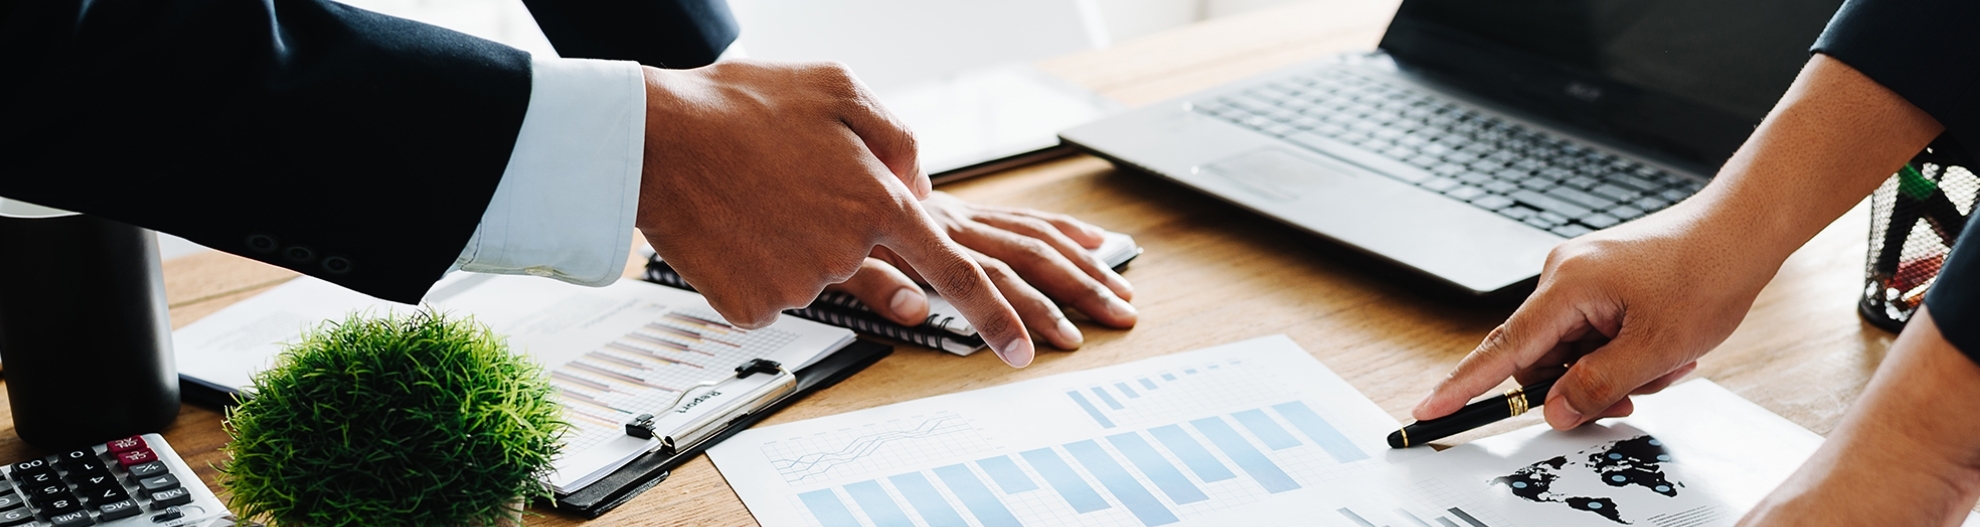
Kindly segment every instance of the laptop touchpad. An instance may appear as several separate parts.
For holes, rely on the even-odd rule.
[[[1281,201],[1295,200],[1304,193],[1335,186],[1355,177],[1352,169],[1332,163],[1317,162],[1274,148],[1268,148],[1243,154],[1202,167],[1202,170],[1216,174],[1244,189],[1266,198]]]

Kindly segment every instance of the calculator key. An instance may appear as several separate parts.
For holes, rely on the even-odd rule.
[[[82,506],[78,499],[71,496],[38,503],[38,507],[44,515],[52,515],[65,514],[71,512],[82,511]]]
[[[44,459],[34,459],[13,464],[11,467],[13,473],[17,475],[25,473],[29,473],[52,470]]]
[[[85,461],[65,462],[62,467],[67,470],[71,478],[73,478],[79,475],[88,474],[92,475],[97,474],[108,475],[109,472],[104,462],[99,459],[93,459]]]
[[[120,452],[116,454],[119,463],[123,466],[128,467],[134,465],[155,461],[157,460],[157,456],[147,448]]]
[[[182,487],[162,491],[150,493],[149,497],[152,502],[151,508],[155,511],[166,507],[186,504],[191,502],[191,497],[187,489]]]
[[[29,473],[17,479],[20,487],[33,487],[48,484],[60,484],[61,478],[52,470]]]
[[[90,526],[95,524],[88,513],[84,511],[76,511],[68,513],[54,515],[49,517],[50,527],[75,527]]]
[[[33,512],[25,508],[19,508],[5,511],[0,511],[0,526],[13,526],[32,521],[35,519]]]
[[[0,496],[0,510],[10,510],[21,506],[25,504],[25,498],[18,493],[8,492]]]
[[[110,452],[117,453],[146,448],[147,444],[141,436],[133,436],[127,438],[119,439],[108,442],[105,446]]]
[[[155,492],[179,487],[180,483],[178,479],[172,474],[166,474],[156,477],[140,479],[138,483],[140,487],[146,492]]]
[[[102,504],[96,507],[102,521],[107,522],[138,515],[143,511],[135,500],[126,499]]]
[[[112,486],[80,492],[81,497],[89,504],[96,505],[130,499],[130,496],[122,486]]]
[[[133,477],[141,478],[154,476],[168,472],[167,468],[160,460],[151,462],[128,466],[127,469]]]
[[[58,482],[52,484],[31,486],[23,488],[31,502],[39,503],[58,498],[66,498],[73,497],[66,485]]]
[[[90,491],[106,488],[121,488],[121,486],[114,477],[106,473],[89,475],[79,477],[74,475],[71,476],[70,481],[79,489]]]

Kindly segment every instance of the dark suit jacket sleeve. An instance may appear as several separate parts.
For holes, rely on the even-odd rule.
[[[321,0],[0,0],[0,53],[9,58],[7,80],[0,83],[0,196],[81,212],[179,235],[209,247],[280,265],[386,299],[413,303],[450,267],[476,226],[502,175],[527,107],[531,83],[530,57],[525,52],[455,32]],[[735,36],[734,22],[722,0],[588,0],[530,3],[554,43],[566,57],[635,59],[653,65],[689,67],[710,63]]]
[[[281,265],[386,299],[415,303],[454,261],[476,226],[503,173],[531,92],[529,55],[523,51],[435,27],[373,13],[325,0],[28,0],[17,5],[0,30],[0,49],[10,58],[0,93],[0,196],[86,213],[187,237],[203,245]]]
[[[1971,169],[1980,168],[1980,97],[1980,41],[1972,38],[1972,28],[1980,25],[1980,3],[1969,0],[1850,0],[1839,10],[1813,49],[1843,61],[1934,117],[1947,129],[1931,144],[1929,158]],[[1980,363],[1980,243],[1979,224],[1970,219],[1925,300],[1943,337],[1975,361]]]

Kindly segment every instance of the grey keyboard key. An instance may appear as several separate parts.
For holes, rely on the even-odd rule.
[[[1444,155],[1443,158],[1447,161],[1462,165],[1477,160],[1478,156],[1474,153],[1467,150],[1457,150]]]
[[[1465,172],[1466,168],[1460,164],[1445,163],[1436,166],[1430,169],[1432,172],[1442,176],[1453,176]]]
[[[1621,205],[1610,209],[1606,212],[1624,221],[1633,220],[1646,214],[1646,212],[1633,206],[1627,205]]]
[[[1538,214],[1537,210],[1521,206],[1512,206],[1502,208],[1496,211],[1501,215],[1517,220],[1522,220]]]
[[[1590,177],[1584,176],[1575,176],[1563,181],[1563,185],[1571,186],[1578,189],[1588,189],[1600,183],[1600,181]]]
[[[1645,197],[1633,203],[1634,206],[1644,210],[1653,212],[1668,207],[1670,202],[1654,197]]]
[[[1554,212],[1563,216],[1571,218],[1583,216],[1591,212],[1588,208],[1559,199],[1528,190],[1519,190],[1507,195],[1516,200],[1544,211]]]
[[[1557,182],[1552,181],[1541,178],[1532,178],[1519,181],[1519,186],[1528,189],[1539,191],[1543,191],[1558,186]]]
[[[1572,238],[1587,234],[1594,231],[1579,225],[1563,225],[1549,230],[1554,233],[1565,237]]]
[[[1393,159],[1402,160],[1409,160],[1417,156],[1416,150],[1404,146],[1398,145],[1381,151],[1381,153]]]
[[[1485,183],[1481,187],[1493,193],[1502,194],[1508,193],[1518,189],[1519,185],[1509,182],[1497,180]]]
[[[1639,192],[1625,187],[1612,184],[1604,183],[1590,190],[1590,192],[1615,201],[1629,201],[1638,197]]]
[[[1545,191],[1547,195],[1568,201],[1590,209],[1606,209],[1615,205],[1614,201],[1568,187],[1558,187]]]
[[[1663,185],[1631,175],[1618,173],[1609,175],[1602,178],[1612,183],[1616,184],[1642,192],[1654,191],[1662,187]]]
[[[1670,189],[1661,192],[1657,195],[1669,201],[1674,202],[1680,201],[1692,194],[1692,192],[1688,192],[1684,190],[1676,189]]]
[[[1454,198],[1467,201],[1473,198],[1488,195],[1485,190],[1477,187],[1466,185],[1462,185],[1445,191],[1445,194]]]
[[[1454,179],[1439,177],[1434,177],[1420,183],[1421,186],[1430,190],[1440,192],[1446,191],[1461,185],[1461,183]]]
[[[1578,221],[1583,224],[1598,229],[1608,228],[1621,222],[1619,218],[1603,213],[1596,213],[1580,218]]]
[[[1465,172],[1455,176],[1455,179],[1464,183],[1474,185],[1481,185],[1487,182],[1495,181],[1492,177],[1482,173],[1476,172]]]
[[[1536,216],[1534,217],[1529,217],[1521,221],[1527,224],[1544,230],[1550,230],[1557,225]]]
[[[1471,199],[1470,201],[1473,205],[1490,210],[1496,210],[1505,208],[1515,203],[1512,199],[1501,196],[1488,194]]]
[[[1468,168],[1474,171],[1483,172],[1496,172],[1504,166],[1501,162],[1495,161],[1488,159],[1480,159],[1467,164]]]
[[[95,524],[88,512],[82,511],[75,511],[67,513],[53,515],[49,517],[49,521],[50,527],[77,527],[90,526]]]
[[[1543,211],[1534,216],[1544,221],[1555,224],[1566,223],[1571,219],[1549,211]]]
[[[1420,153],[1414,156],[1410,157],[1405,161],[1426,169],[1431,169],[1440,165],[1442,161],[1434,156],[1426,155]]]
[[[1276,136],[1283,136],[1299,132],[1298,128],[1284,124],[1273,124],[1260,129],[1264,132]]]

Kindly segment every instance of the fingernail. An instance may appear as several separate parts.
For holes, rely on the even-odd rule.
[[[1120,318],[1130,318],[1138,316],[1138,311],[1132,306],[1126,302],[1118,298],[1110,298],[1107,304],[1107,309],[1113,317]]]
[[[924,312],[928,307],[927,301],[922,293],[909,288],[902,288],[893,296],[888,307],[899,317],[908,317]]]
[[[1075,325],[1068,319],[1061,316],[1057,322],[1057,333],[1062,336],[1067,348],[1076,348],[1083,344],[1083,335]]]
[[[1123,295],[1133,295],[1134,289],[1131,284],[1115,271],[1108,269],[1103,273],[1109,288]]]
[[[1578,426],[1582,421],[1582,414],[1576,410],[1562,397],[1550,397],[1545,404],[1545,414],[1549,424],[1560,430],[1565,430]]]
[[[1022,368],[1030,364],[1035,354],[1033,346],[1028,340],[1021,336],[1007,342],[1002,346],[998,346],[995,350],[1000,358],[1009,365],[1015,368]]]

